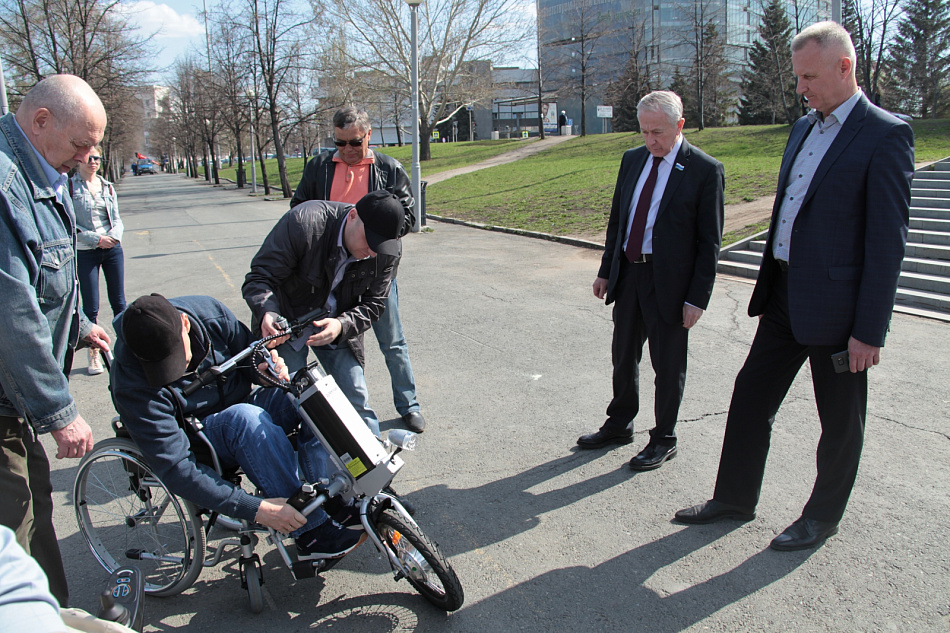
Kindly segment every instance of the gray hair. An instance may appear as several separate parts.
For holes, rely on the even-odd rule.
[[[666,115],[669,119],[671,124],[676,125],[683,116],[683,106],[681,98],[675,93],[671,91],[653,91],[642,98],[637,105],[637,116],[644,112],[658,112]]]
[[[856,54],[853,42],[848,31],[838,23],[831,21],[827,21],[814,24],[806,28],[793,38],[791,45],[791,49],[794,53],[800,50],[810,42],[815,42],[823,52],[830,50],[844,54],[851,61],[853,73],[856,62]]]
[[[41,108],[47,109],[58,123],[72,122],[79,117],[83,117],[92,110],[98,110],[104,115],[105,111],[100,100],[92,88],[83,80],[77,76],[65,74],[50,75],[36,84],[24,97],[18,109],[28,115]]]
[[[357,108],[353,106],[345,106],[336,112],[333,117],[333,124],[335,128],[344,129],[350,126],[354,125],[365,133],[372,129],[369,117],[366,111]]]

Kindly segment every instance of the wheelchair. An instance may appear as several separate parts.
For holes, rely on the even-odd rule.
[[[142,571],[145,593],[157,597],[173,596],[191,587],[205,567],[216,566],[228,550],[237,549],[242,588],[247,590],[251,612],[263,611],[262,566],[254,547],[263,539],[278,550],[281,560],[297,579],[312,577],[333,567],[340,559],[297,561],[294,547],[285,545],[286,535],[245,520],[238,521],[199,507],[173,494],[150,469],[142,454],[116,416],[111,423],[117,437],[101,440],[81,461],[72,493],[79,530],[95,559],[110,573],[131,563]],[[391,431],[385,440],[373,435],[331,378],[315,363],[299,371],[288,384],[259,372],[264,382],[283,389],[294,402],[302,420],[327,449],[333,467],[329,479],[302,484],[300,492],[288,502],[306,515],[330,502],[358,502],[361,521],[369,539],[389,562],[395,581],[404,578],[433,605],[448,612],[461,608],[465,596],[458,577],[435,543],[427,537],[389,486],[404,463],[397,453],[414,449],[415,435],[406,431]],[[205,372],[187,388],[185,395],[234,370],[246,358],[268,360],[264,345],[277,335],[257,341],[228,361]],[[193,450],[200,461],[210,464],[224,478],[240,486],[240,471],[224,472],[197,420],[180,420],[190,432]],[[216,525],[233,531],[210,549],[208,536]],[[303,327],[295,323],[287,328],[295,332]]]

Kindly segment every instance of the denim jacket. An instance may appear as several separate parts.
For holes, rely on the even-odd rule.
[[[97,247],[101,236],[96,230],[93,221],[93,214],[97,213],[97,206],[96,199],[78,171],[69,181],[69,190],[75,214],[78,246],[82,248],[92,249]],[[119,214],[117,198],[113,184],[98,175],[102,188],[102,197],[105,203],[110,225],[105,235],[121,242],[124,228]]]
[[[26,418],[37,432],[43,433],[64,428],[79,415],[62,368],[67,346],[88,335],[92,326],[79,312],[75,249],[75,223],[71,202],[59,202],[28,139],[19,130],[11,112],[0,118],[0,292],[7,316],[0,332],[0,415]]]

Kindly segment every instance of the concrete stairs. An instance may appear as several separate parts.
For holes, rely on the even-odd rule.
[[[950,322],[950,158],[917,169],[912,184],[909,233],[897,294],[896,311]],[[723,249],[718,268],[719,273],[756,279],[767,236],[766,231],[737,242]]]

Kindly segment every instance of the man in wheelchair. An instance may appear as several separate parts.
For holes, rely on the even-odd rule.
[[[254,341],[249,330],[225,305],[208,296],[188,296],[169,299],[155,293],[138,299],[113,321],[117,337],[109,382],[113,401],[123,423],[150,467],[169,490],[199,506],[235,518],[251,521],[295,537],[299,560],[334,558],[345,555],[366,539],[356,508],[344,506],[331,517],[319,508],[306,517],[285,502],[301,487],[301,476],[310,483],[327,476],[328,460],[326,450],[305,426],[301,426],[293,405],[284,392],[272,387],[251,388],[261,381],[252,363],[185,396],[182,392],[204,371],[229,359]],[[240,467],[251,481],[267,498],[253,496],[196,457],[202,442],[185,423],[188,418],[198,419],[224,471]],[[270,351],[277,372],[286,380],[288,373],[276,351]],[[297,455],[289,436],[297,432]]]

